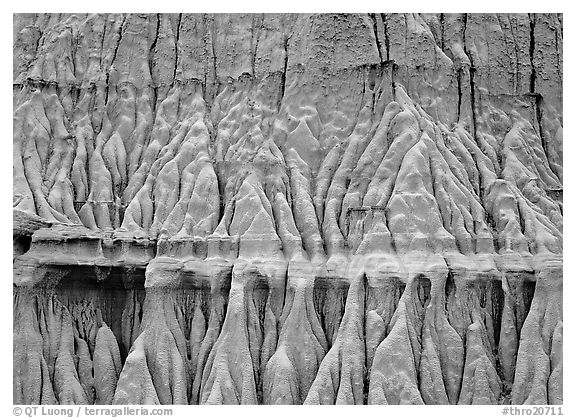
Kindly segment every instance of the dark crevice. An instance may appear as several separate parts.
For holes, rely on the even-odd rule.
[[[412,286],[413,296],[416,303],[416,307],[422,321],[422,326],[424,321],[425,312],[430,302],[431,298],[431,283],[430,279],[425,276],[421,274],[414,279]]]
[[[109,67],[106,72],[105,94],[105,98],[104,103],[106,107],[108,102],[109,88],[110,83],[109,82],[110,71],[113,66],[117,56],[118,51],[122,38],[126,22],[127,16],[126,14],[123,18],[120,28],[118,40],[115,46],[113,56]]]
[[[151,90],[153,91],[152,106],[152,111],[155,119],[157,113],[157,109],[158,93],[158,87],[156,86]]]
[[[384,34],[384,39],[386,50],[386,61],[390,61],[390,45],[389,41],[388,28],[386,14],[382,13],[381,16],[383,22]]]
[[[283,70],[281,74],[281,86],[280,95],[278,103],[278,111],[279,111],[285,94],[286,88],[287,73],[288,65],[288,43],[289,39],[290,38],[286,37],[283,44],[285,54],[284,59]]]
[[[526,279],[521,282],[522,308],[522,315],[518,315],[517,318],[519,320],[517,328],[518,336],[519,341],[521,336],[521,331],[525,321],[531,308],[532,302],[534,297],[536,285],[536,280],[526,280]]]
[[[530,86],[530,92],[533,93],[535,92],[536,74],[536,70],[534,64],[534,59],[535,41],[534,34],[535,22],[535,18],[533,14],[529,14],[530,28],[530,35],[529,54],[531,67]]]
[[[329,348],[331,348],[334,342],[343,317],[349,288],[349,283],[336,277],[318,277],[315,281],[313,291],[313,300],[315,311],[318,317],[326,338]]]
[[[440,13],[439,19],[440,27],[440,45],[443,52],[445,49],[444,27],[445,21],[445,15],[444,13]]]
[[[395,77],[395,73],[398,67],[396,63],[394,62],[392,62],[391,70],[390,75],[391,73],[391,78],[392,94],[393,100],[396,101],[396,88]]]
[[[475,80],[475,70],[473,59],[470,53],[467,48],[466,41],[466,34],[468,15],[465,13],[463,16],[463,28],[462,35],[465,55],[469,58],[470,62],[469,74],[470,80],[470,94],[471,108],[472,130],[472,134],[476,141],[477,129],[476,113]]]
[[[120,28],[118,39],[118,40],[114,48],[114,51],[112,59],[110,63],[110,67],[112,67],[113,66],[117,56],[118,51],[123,35],[126,23],[127,18],[126,14],[123,18]]]
[[[522,215],[522,213],[518,200],[515,201],[516,205],[516,208],[518,220],[522,235],[525,235],[526,230],[525,229],[525,221]]]
[[[368,281],[366,275],[367,274],[363,274],[362,280],[363,302],[363,322],[362,331],[363,329],[362,339],[364,350],[364,359],[363,382],[363,404],[366,405],[368,404],[369,387],[369,377],[370,373],[368,361],[367,341],[366,326],[366,315],[368,312]]]
[[[71,29],[70,31],[70,50],[71,58],[70,56],[71,61],[72,71],[74,78],[76,78],[76,54],[78,43],[78,39],[74,35]]]
[[[509,272],[505,274],[507,281],[513,309],[515,322],[515,328],[518,341],[520,340],[522,328],[530,310],[535,291],[536,279],[533,272]]]
[[[498,229],[493,217],[491,213],[487,210],[484,211],[486,225],[490,228],[490,232],[493,238],[493,244],[495,252],[499,252],[500,248],[498,236],[499,236]],[[484,192],[482,188],[480,190],[482,195],[480,196],[483,202],[485,200],[483,196]]]
[[[251,304],[255,314],[256,320],[252,317],[251,320],[254,320],[253,325],[248,327],[249,339],[249,350],[255,354],[253,360],[253,367],[257,396],[258,404],[263,404],[263,378],[264,370],[260,368],[262,349],[262,344],[264,340],[266,308],[269,304],[270,289],[265,277],[259,276],[254,279],[251,291],[251,298],[248,293],[245,297],[250,298],[244,302],[247,304]],[[256,344],[256,349],[252,346]]]
[[[499,346],[500,340],[500,336],[502,320],[502,312],[503,314],[505,296],[503,291],[502,286],[501,280],[494,279],[491,283],[491,303],[494,334],[495,352]]]
[[[453,299],[455,298],[456,288],[455,284],[454,277],[452,270],[449,270],[445,284],[445,304],[444,309],[445,307],[446,312],[449,312],[449,306],[454,303]]]
[[[32,239],[31,235],[19,235],[17,236],[13,236],[13,256],[14,258],[25,253],[30,249],[31,245]]]
[[[104,105],[105,107],[108,102],[109,90],[109,72],[107,72],[106,75],[105,92],[104,103]]]
[[[372,21],[375,39],[379,57],[379,61],[383,63],[383,59],[381,51],[381,43],[378,34],[377,22],[375,14],[369,14],[370,17]]]
[[[130,269],[114,268],[98,270],[93,268],[76,266],[62,269],[64,275],[55,287],[55,294],[58,301],[69,310],[72,316],[73,324],[79,332],[81,337],[88,342],[91,354],[95,348],[91,344],[91,339],[87,337],[88,329],[85,324],[84,315],[95,314],[95,321],[99,327],[102,321],[106,323],[116,337],[123,364],[128,354],[129,348],[124,344],[123,337],[127,329],[123,318],[126,314],[127,304],[138,303],[142,306],[145,298],[144,287],[145,278],[143,269]],[[133,291],[133,300],[127,297],[130,291]]]

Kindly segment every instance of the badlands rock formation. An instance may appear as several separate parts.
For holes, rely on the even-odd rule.
[[[562,404],[562,37],[562,15],[392,14],[342,15],[52,15],[15,15],[13,77],[14,403],[27,404]]]

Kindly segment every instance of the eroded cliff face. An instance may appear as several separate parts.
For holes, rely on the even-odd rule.
[[[14,16],[14,402],[27,404],[110,403],[203,404],[562,404],[562,15],[454,15],[450,14],[292,15],[39,15]]]

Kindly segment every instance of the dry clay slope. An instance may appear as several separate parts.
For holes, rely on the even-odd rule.
[[[343,15],[41,15],[14,15],[14,402],[26,404],[110,403],[211,404],[549,404],[562,403],[562,15],[393,14]]]

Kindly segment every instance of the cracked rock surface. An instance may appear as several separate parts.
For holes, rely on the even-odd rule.
[[[363,15],[19,14],[14,15],[13,80],[14,404],[562,404],[563,254],[562,150],[562,14],[367,14]]]

